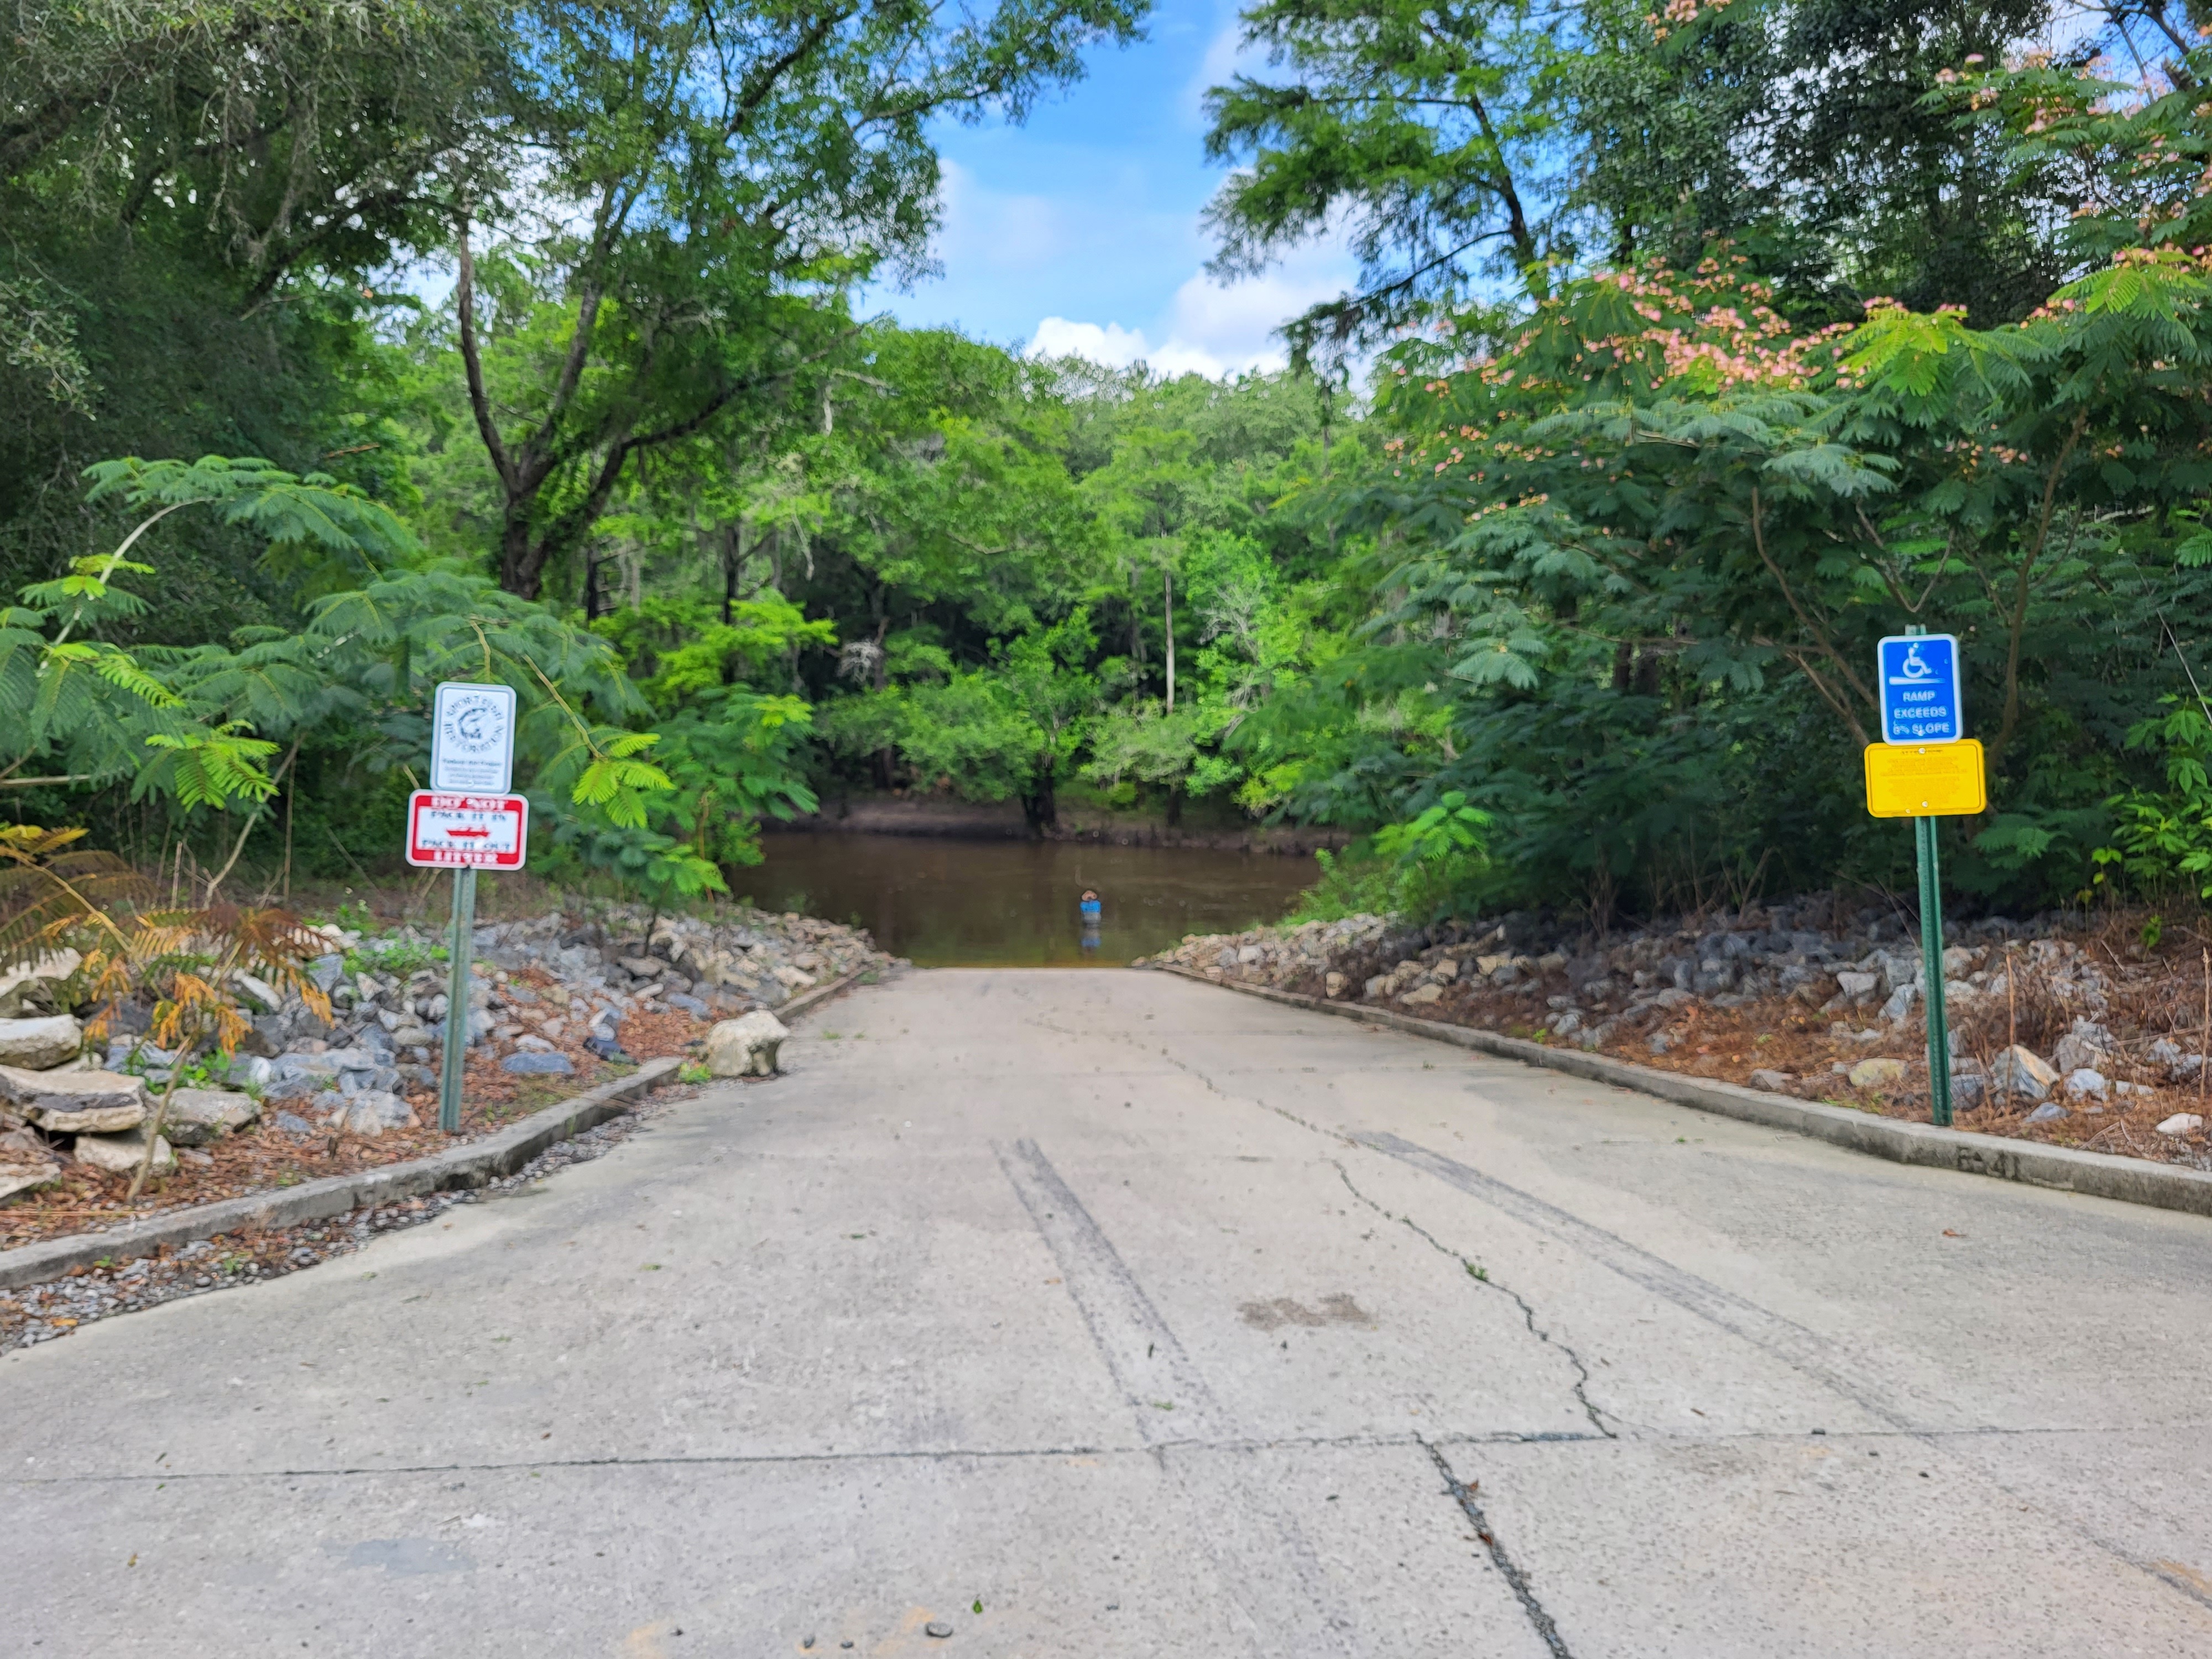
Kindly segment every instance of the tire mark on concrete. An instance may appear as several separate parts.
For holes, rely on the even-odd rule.
[[[1032,1139],[993,1147],[1011,1184],[1060,1267],[1062,1279],[1115,1384],[1135,1415],[1140,1434],[1149,1446],[1176,1438],[1228,1438],[1233,1433],[1221,1408],[1181,1344],[1099,1226]]]
[[[1197,1467],[1170,1442],[1199,1431],[1219,1439],[1233,1437],[1233,1421],[1109,1239],[1032,1139],[993,1148],[1009,1181],[1060,1267],[1062,1282],[1162,1470],[1183,1492],[1190,1514],[1217,1516],[1213,1527],[1198,1528],[1215,1564],[1218,1581],[1256,1659],[1275,1659],[1283,1652],[1353,1654],[1355,1622],[1335,1593],[1304,1527],[1259,1493],[1249,1453],[1237,1456],[1200,1491]],[[1287,1577],[1302,1608],[1252,1592]],[[1164,1383],[1172,1391],[1169,1403],[1152,1398],[1150,1389]]]

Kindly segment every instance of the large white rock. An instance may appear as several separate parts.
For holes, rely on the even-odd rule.
[[[42,1018],[0,1019],[0,1064],[37,1071],[57,1066],[76,1056],[82,1045],[82,1026],[71,1014],[58,1014]]]
[[[234,1133],[258,1116],[259,1104],[252,1096],[235,1091],[179,1088],[171,1096],[163,1123],[164,1136],[177,1145],[191,1146],[203,1146],[225,1133]]]
[[[704,1060],[711,1074],[720,1077],[772,1076],[776,1073],[781,1042],[790,1035],[787,1027],[771,1013],[759,1009],[738,1018],[718,1022],[708,1034]]]
[[[106,1133],[128,1129],[144,1121],[147,1099],[141,1079],[108,1071],[84,1070],[37,1072],[0,1065],[0,1097],[39,1126],[53,1133]]]
[[[75,1154],[79,1161],[105,1172],[126,1175],[135,1173],[144,1158],[148,1125],[142,1124],[134,1129],[111,1134],[79,1134],[75,1144]],[[167,1137],[157,1137],[151,1175],[161,1176],[174,1172],[178,1164]]]

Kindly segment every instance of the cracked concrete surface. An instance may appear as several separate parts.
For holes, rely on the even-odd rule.
[[[2199,1655],[2212,1651],[2212,1484],[2203,1425],[2212,1328],[2212,1228],[2196,1218],[1858,1159],[1838,1149],[1157,975],[937,971],[855,994],[786,1045],[787,1079],[683,1103],[608,1158],[553,1178],[532,1201],[482,1206],[292,1278],[113,1321],[0,1360],[0,1503],[10,1525],[0,1650],[42,1655],[859,1654],[1382,1656]]]

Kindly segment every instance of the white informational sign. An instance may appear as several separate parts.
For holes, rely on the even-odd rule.
[[[514,690],[507,685],[447,682],[438,685],[434,697],[429,786],[435,793],[505,795],[510,788],[516,700]]]
[[[520,795],[478,794],[419,790],[410,794],[405,857],[410,865],[435,868],[509,870],[523,868],[527,846],[528,802]]]

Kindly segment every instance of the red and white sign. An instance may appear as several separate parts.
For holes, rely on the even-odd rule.
[[[475,795],[417,790],[410,795],[406,860],[414,866],[518,870],[524,866],[527,843],[528,802],[520,795]]]

